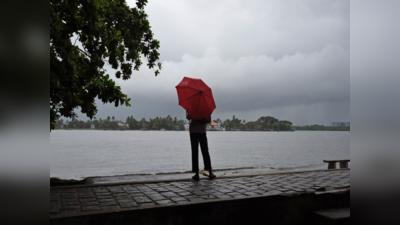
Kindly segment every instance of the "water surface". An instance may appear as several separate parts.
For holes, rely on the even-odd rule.
[[[153,174],[163,172],[182,172],[191,170],[191,155],[189,133],[185,131],[117,131],[83,130],[55,130],[50,133],[50,147],[51,151],[50,176],[66,179],[74,179],[92,176],[103,176],[133,174]],[[240,168],[247,167],[271,167],[284,170],[326,169],[328,165],[321,161],[327,159],[350,159],[350,132],[344,131],[298,131],[294,132],[207,132],[212,165],[214,169]],[[203,169],[202,157],[200,156],[199,169]]]

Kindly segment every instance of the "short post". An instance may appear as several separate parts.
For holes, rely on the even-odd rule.
[[[328,162],[328,169],[336,169],[336,162]]]
[[[348,161],[341,161],[340,164],[340,168],[348,168]]]
[[[339,162],[340,162],[340,168],[348,168],[348,162],[351,160],[349,159],[342,159],[338,160],[323,160],[323,162],[328,163],[328,169],[336,169],[336,163]]]

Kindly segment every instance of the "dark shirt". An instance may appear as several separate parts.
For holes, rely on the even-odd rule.
[[[211,122],[211,115],[209,119],[210,120],[208,120],[201,118],[195,118],[194,120],[188,112],[186,114],[186,118],[189,120],[191,120],[189,128],[189,132],[192,133],[206,133],[206,124]]]

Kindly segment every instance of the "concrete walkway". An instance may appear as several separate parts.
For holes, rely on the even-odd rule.
[[[213,201],[222,201],[236,199],[240,199],[279,195],[287,195],[299,193],[314,193],[339,190],[350,189],[350,169],[339,169],[335,170],[326,170],[280,173],[238,177],[220,178],[210,180],[206,177],[202,176],[200,181],[186,180],[177,180],[112,184],[96,184],[75,186],[53,187],[50,190],[50,219],[81,216],[115,212],[128,211],[149,208],[155,208],[175,205],[179,205],[208,202]]]
[[[189,178],[194,175],[192,172],[184,172],[182,173],[166,173],[162,174],[162,173],[154,175],[147,174],[143,175],[127,175],[113,176],[93,177],[89,177],[84,179],[84,184],[110,184],[123,183],[154,182],[158,181],[160,182],[174,180],[184,180]],[[270,174],[272,173],[289,172],[287,171],[280,171],[275,169],[267,168],[242,168],[240,169],[218,170],[213,170],[213,172],[218,178],[250,176]]]

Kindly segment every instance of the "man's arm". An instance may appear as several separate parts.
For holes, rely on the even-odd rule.
[[[200,124],[206,124],[211,122],[211,116],[208,120],[203,118],[193,119],[195,120]]]
[[[188,111],[186,111],[186,117],[188,120],[192,120],[192,118],[190,114],[189,115]]]
[[[192,120],[192,122],[194,122],[196,124],[203,124],[210,123],[211,121],[211,115],[210,118],[208,120],[203,118],[195,118],[193,119],[191,115],[187,112],[189,111],[186,111],[186,117],[188,120]]]

